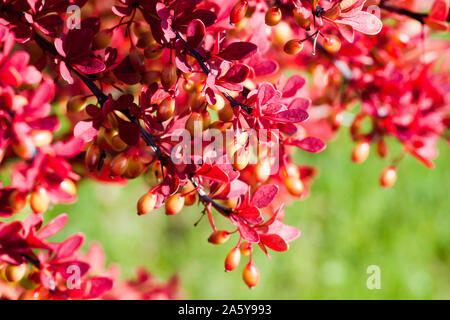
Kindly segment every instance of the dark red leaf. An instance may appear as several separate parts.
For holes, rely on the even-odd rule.
[[[241,60],[249,57],[255,54],[257,50],[257,46],[254,44],[250,42],[234,42],[229,45],[217,55],[223,59],[228,60]]]

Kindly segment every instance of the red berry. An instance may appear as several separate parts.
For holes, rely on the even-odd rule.
[[[260,275],[258,270],[256,266],[251,262],[249,262],[245,267],[243,271],[243,279],[247,286],[251,289],[255,287],[258,283],[260,279]]]
[[[377,143],[377,151],[378,155],[382,158],[384,158],[388,156],[389,150],[387,144],[384,139],[380,139]]]
[[[236,24],[240,22],[245,16],[248,9],[248,2],[244,0],[241,0],[237,2],[233,8],[230,14],[230,23],[232,24]]]
[[[97,144],[91,144],[88,148],[85,155],[85,162],[86,166],[91,172],[96,170],[98,164],[100,160],[101,154],[101,152]]]
[[[172,89],[176,83],[177,79],[177,69],[175,65],[171,64],[166,64],[163,68],[161,72],[161,83],[166,90]]]
[[[356,163],[360,163],[365,161],[367,158],[369,154],[370,150],[370,144],[368,141],[364,140],[359,142],[355,145],[355,146],[352,153],[352,161]]]
[[[233,270],[238,267],[240,260],[241,252],[240,254],[240,249],[236,247],[234,247],[227,255],[225,261],[225,271],[227,271],[228,272]]]
[[[386,168],[385,168],[381,175],[380,180],[381,187],[388,188],[394,185],[396,181],[397,177],[397,174],[396,169],[394,166],[390,166]]]

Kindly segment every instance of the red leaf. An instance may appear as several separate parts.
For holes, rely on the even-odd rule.
[[[88,74],[93,74],[101,72],[105,70],[106,68],[105,64],[100,60],[93,56],[91,57],[84,57],[78,61],[74,63],[75,67],[83,73]]]
[[[251,201],[251,205],[252,205],[259,208],[263,208],[269,205],[275,197],[277,195],[279,188],[278,186],[274,184],[269,184],[271,185],[263,185],[257,188],[253,194]]]
[[[73,255],[81,246],[84,240],[84,236],[82,233],[78,233],[69,237],[60,244],[55,255],[55,259],[60,259],[67,258]]]
[[[321,139],[314,137],[308,137],[301,140],[293,140],[288,142],[289,145],[293,145],[296,146],[305,151],[316,153],[323,151],[326,147],[326,145]]]
[[[288,107],[289,110],[296,109],[307,110],[311,103],[312,102],[308,99],[304,98],[294,98],[296,99],[292,100]]]
[[[298,90],[299,90],[303,87],[306,82],[304,78],[299,75],[295,75],[291,77],[290,77],[284,86],[282,92],[282,96],[283,98],[287,98],[295,96]]]
[[[94,139],[98,134],[98,130],[93,127],[93,123],[92,120],[84,120],[79,122],[75,125],[73,133],[75,138],[76,137],[77,137],[87,143]]]
[[[230,218],[231,222],[238,227],[239,232],[242,238],[247,241],[251,243],[256,243],[260,241],[259,236],[255,229],[249,225],[238,216],[236,215],[231,215]]]
[[[81,261],[66,261],[68,262],[58,263],[52,264],[52,267],[56,269],[58,273],[60,273],[64,280],[66,280],[72,277],[76,278],[77,276],[81,277],[87,273],[90,267],[89,264]]]
[[[45,239],[50,237],[54,235],[60,231],[65,225],[68,219],[68,215],[66,214],[60,214],[49,222],[38,232],[37,236],[41,239]]]
[[[132,122],[127,121],[120,118],[118,118],[118,125],[119,135],[120,137],[126,144],[131,145],[137,145],[139,141],[140,137],[140,129],[138,125]]]
[[[276,114],[269,115],[265,116],[271,120],[280,122],[285,123],[298,123],[306,120],[310,117],[306,111],[299,109],[295,109],[291,110],[288,110],[282,111]]]
[[[206,33],[205,25],[204,25],[202,21],[198,19],[193,19],[189,24],[187,28],[186,34],[187,38],[187,43],[190,48],[197,48],[201,43]]]
[[[229,178],[227,174],[221,169],[217,166],[211,166],[207,164],[204,164],[196,173],[197,176],[202,176],[212,181],[220,183],[227,183],[229,182]]]
[[[114,283],[111,279],[104,277],[92,277],[83,282],[83,287],[88,288],[89,288],[89,292],[82,298],[86,299],[93,299],[97,298],[101,296],[113,288]]]
[[[380,19],[374,15],[370,13],[363,11],[359,11],[356,15],[349,16],[339,20],[335,20],[335,23],[342,24],[350,25],[353,29],[362,33],[370,35],[375,35],[379,33],[382,29],[383,25]]]
[[[253,206],[250,206],[243,209],[239,210],[239,216],[247,221],[248,223],[255,224],[262,222],[263,218],[260,211],[257,207]]]
[[[249,75],[250,71],[248,67],[246,65],[242,64],[236,64],[231,67],[228,71],[224,77],[224,79],[228,81],[229,82],[236,83],[240,83],[246,80],[246,79]]]
[[[234,42],[229,45],[221,52],[217,55],[223,59],[228,60],[241,60],[249,57],[255,54],[257,50],[257,46],[254,44],[250,42]]]
[[[428,18],[433,20],[442,21],[442,22],[446,21],[449,14],[450,6],[450,0],[436,0],[433,4],[433,5],[428,16]]]
[[[279,252],[287,251],[289,247],[287,241],[286,241],[280,236],[276,234],[259,234],[262,243],[270,249]]]

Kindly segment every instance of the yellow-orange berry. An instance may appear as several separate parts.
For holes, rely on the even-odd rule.
[[[17,282],[21,280],[25,275],[27,270],[27,265],[25,264],[14,266],[16,265],[8,265],[6,268],[4,272],[5,274],[5,278],[10,282]]]
[[[162,122],[167,120],[171,118],[173,116],[175,109],[175,100],[172,98],[165,98],[160,104],[157,109],[157,119]]]
[[[280,8],[276,7],[272,7],[267,10],[265,17],[265,23],[270,26],[274,26],[278,24],[281,21],[282,15]]]
[[[45,212],[48,208],[50,201],[50,199],[47,192],[45,188],[41,187],[39,187],[31,193],[30,202],[30,206],[34,213],[38,213],[37,214]]]
[[[302,41],[300,40],[294,39],[287,41],[284,47],[284,51],[288,54],[294,55],[300,53],[303,48],[304,45]]]
[[[258,283],[260,279],[260,275],[258,270],[256,266],[251,262],[249,262],[245,267],[243,270],[243,279],[247,286],[251,289],[255,287]]]
[[[165,211],[167,215],[175,215],[179,213],[183,208],[185,199],[184,198],[181,194],[177,193],[168,198],[166,201],[165,206]]]
[[[230,235],[230,233],[224,230],[219,230],[214,232],[209,236],[208,241],[209,242],[213,244],[220,244],[224,243],[229,239]]]
[[[138,215],[144,215],[149,213],[154,209],[157,199],[157,195],[151,192],[147,192],[138,200],[137,207],[137,211]]]
[[[335,53],[339,51],[341,47],[341,41],[338,36],[332,35],[327,35],[324,37],[324,41],[323,45],[326,50],[331,53]]]

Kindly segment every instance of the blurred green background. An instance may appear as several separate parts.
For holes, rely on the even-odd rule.
[[[439,144],[440,154],[434,170],[427,169],[414,158],[407,156],[398,167],[399,179],[393,188],[384,191],[378,184],[379,174],[388,163],[372,154],[364,164],[355,165],[349,160],[353,144],[344,129],[337,140],[329,142],[326,151],[313,155],[298,150],[295,162],[315,165],[320,168],[320,174],[313,184],[310,198],[290,204],[287,209],[285,222],[302,230],[302,236],[292,243],[288,252],[272,254],[272,260],[267,260],[260,250],[256,250],[255,261],[261,273],[261,283],[253,290],[249,290],[241,279],[241,271],[248,258],[242,258],[240,268],[228,274],[223,271],[223,259],[236,241],[237,234],[224,245],[214,246],[206,242],[211,230],[206,218],[197,227],[193,226],[201,211],[199,206],[188,207],[177,216],[168,217],[161,210],[139,218],[135,212],[136,201],[147,189],[142,179],[131,181],[127,186],[107,185],[84,181],[79,185],[79,200],[73,205],[58,205],[45,214],[46,222],[61,212],[69,213],[69,221],[65,229],[56,238],[60,239],[78,231],[86,234],[85,250],[90,241],[99,241],[105,248],[108,263],[113,262],[120,264],[122,277],[132,277],[137,265],[145,266],[156,276],[165,280],[175,273],[180,275],[186,298],[194,299],[450,299],[450,151],[444,141]],[[381,290],[370,290],[366,287],[367,267],[375,264],[381,269]],[[219,227],[228,225],[218,216]],[[393,156],[398,149],[398,144],[394,143]]]

